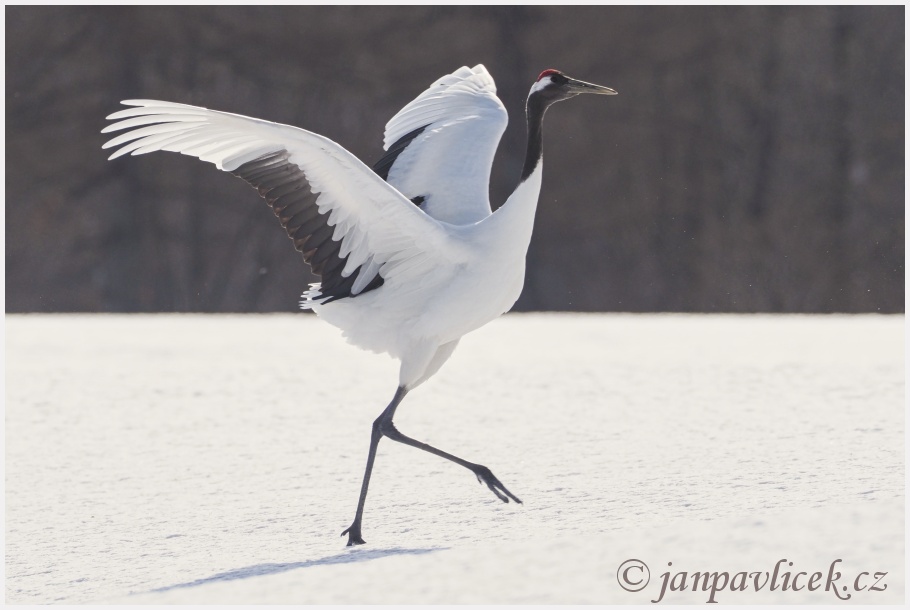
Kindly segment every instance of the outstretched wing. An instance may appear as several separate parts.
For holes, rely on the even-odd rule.
[[[489,188],[490,172],[497,147],[508,121],[507,112],[496,95],[495,82],[482,64],[473,68],[463,67],[433,83],[430,87],[396,114],[386,125],[384,145],[387,154],[374,165],[374,170],[434,218],[453,224],[470,224],[490,215]]]
[[[106,127],[103,132],[129,130],[107,142],[103,148],[122,146],[109,158],[167,150],[197,157],[246,180],[266,199],[306,262],[323,281],[307,294],[307,305],[355,296],[380,287],[387,278],[427,272],[459,258],[459,249],[444,226],[423,212],[340,145],[324,137],[295,127],[188,105],[148,100],[129,100],[121,103],[135,107],[114,113],[107,119],[123,119]]]

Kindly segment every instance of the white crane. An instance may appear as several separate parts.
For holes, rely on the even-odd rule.
[[[340,329],[351,344],[401,360],[398,387],[391,402],[374,422],[365,472],[354,521],[341,535],[348,534],[348,546],[364,543],[361,533],[363,511],[378,443],[382,436],[426,451],[470,469],[500,500],[520,502],[485,466],[472,463],[401,434],[392,423],[396,409],[407,393],[431,377],[452,354],[460,338],[508,311],[520,295],[542,176],[542,119],[549,105],[581,93],[616,94],[615,90],[571,78],[554,69],[544,70],[532,86],[527,102],[528,147],[519,185],[502,206],[492,213],[488,193],[492,159],[508,120],[491,76],[482,65],[461,68],[439,79],[392,118],[385,127],[385,156],[371,169],[334,141],[303,129],[195,106],[150,100],[123,100],[129,108],[106,117],[120,120],[102,131],[129,130],[104,144],[104,148],[122,146],[109,158],[166,150],[193,156],[246,180],[266,199],[305,261],[322,280],[303,294],[301,304]]]

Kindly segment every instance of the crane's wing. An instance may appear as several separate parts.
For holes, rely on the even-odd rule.
[[[122,145],[109,159],[129,153],[136,155],[161,150],[183,153],[210,162],[252,184],[273,209],[298,251],[323,282],[308,292],[303,306],[355,296],[380,287],[387,278],[402,281],[459,259],[460,250],[443,225],[423,212],[348,151],[328,138],[294,127],[183,104],[146,100],[126,100],[122,104],[135,107],[109,115],[107,119],[123,119],[106,127],[103,132],[129,130],[104,144],[103,149]]]
[[[386,125],[384,141],[385,156],[373,167],[375,171],[434,218],[453,224],[470,224],[490,215],[489,182],[493,158],[508,121],[507,112],[497,96],[495,82],[482,64],[473,68],[463,67],[437,81],[395,115]]]

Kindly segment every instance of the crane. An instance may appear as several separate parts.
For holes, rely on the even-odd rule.
[[[361,348],[390,355],[400,361],[398,385],[392,400],[373,423],[367,460],[354,520],[340,535],[348,537],[347,546],[363,544],[362,518],[378,443],[383,437],[426,451],[468,469],[502,501],[521,503],[486,466],[475,464],[400,433],[392,421],[405,395],[435,374],[452,355],[461,337],[507,312],[520,296],[542,175],[542,120],[549,105],[585,93],[615,96],[613,89],[574,79],[553,68],[542,71],[532,86],[527,101],[527,150],[518,186],[503,205],[492,213],[488,193],[492,160],[508,120],[491,75],[483,65],[461,68],[441,78],[398,112],[385,126],[384,155],[371,169],[336,142],[300,128],[189,105],[151,100],[124,100],[129,108],[111,114],[105,132],[128,130],[105,143],[103,148],[119,147],[109,158],[166,150],[196,157],[245,180],[265,199],[307,264],[322,279],[303,293],[300,305],[342,330],[347,341]]]

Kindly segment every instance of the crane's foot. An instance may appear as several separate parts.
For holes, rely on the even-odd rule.
[[[474,465],[470,467],[481,484],[486,484],[489,489],[503,502],[508,503],[510,498],[516,503],[521,504],[521,500],[511,493],[495,476],[487,467],[480,465]]]
[[[348,542],[346,546],[362,545],[366,543],[363,539],[361,533],[361,526],[359,522],[355,521],[352,525],[341,533],[342,538],[347,533],[349,537]]]

